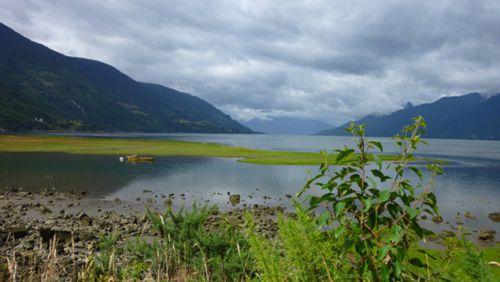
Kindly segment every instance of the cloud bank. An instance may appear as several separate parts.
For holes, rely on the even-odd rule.
[[[288,1],[243,0],[167,1],[163,0],[137,1],[103,0],[71,1],[62,0],[18,1],[0,0],[0,21],[33,40],[65,54],[99,60],[113,65],[136,80],[157,83],[200,96],[237,119],[244,120],[256,117],[288,116],[321,119],[332,124],[338,124],[373,113],[384,114],[401,108],[409,101],[415,104],[431,102],[443,96],[457,95],[473,92],[489,94],[500,92],[500,4],[498,0],[469,1],[462,0],[436,1],[340,1],[324,0]]]

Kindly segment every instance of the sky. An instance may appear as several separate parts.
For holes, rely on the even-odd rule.
[[[371,114],[385,114],[400,109],[408,102],[419,104],[432,102],[444,96],[455,96],[478,91],[488,96],[500,92],[500,0],[385,1],[327,0],[284,1],[246,0],[187,0],[179,1],[157,0],[73,0],[0,0],[0,21],[29,38],[67,55],[95,59],[112,65],[136,80],[157,83],[201,97],[238,120],[283,116],[318,119],[336,125]]]

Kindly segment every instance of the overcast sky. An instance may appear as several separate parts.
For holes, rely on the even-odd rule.
[[[352,1],[316,0],[294,1],[235,0],[219,1],[180,1],[150,0],[146,1],[100,0],[71,1],[65,0],[0,0],[0,21],[33,40],[65,54],[99,60],[113,65],[136,80],[157,83],[199,96],[213,104],[233,117],[241,120],[257,117],[289,116],[321,119],[335,125],[373,113],[383,114],[399,109],[409,101],[415,104],[431,102],[443,96],[460,95],[472,92],[491,94],[500,92],[500,0],[401,1]]]

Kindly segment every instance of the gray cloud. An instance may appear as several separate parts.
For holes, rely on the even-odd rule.
[[[408,100],[415,104],[430,102],[446,95],[457,95],[471,92],[500,93],[500,16],[500,3],[496,0],[472,1],[333,1],[329,0],[283,1],[250,0],[246,1],[119,1],[115,0],[67,1],[62,0],[20,1],[0,0],[0,20],[30,38],[66,54],[100,60],[115,66],[137,80],[159,83],[200,96],[238,119],[287,115],[322,119],[335,125],[370,113],[385,113],[401,108]]]

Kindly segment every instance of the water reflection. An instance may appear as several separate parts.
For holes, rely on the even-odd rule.
[[[67,191],[86,192],[92,196],[106,196],[139,179],[146,179],[153,178],[158,175],[170,175],[182,170],[186,167],[198,166],[211,159],[205,158],[160,158],[153,164],[133,164],[121,163],[116,156],[85,155],[56,153],[2,153],[0,165],[0,187],[21,187],[33,191],[37,191],[53,187],[59,191]]]
[[[308,177],[307,171],[308,167],[300,166],[266,166],[238,163],[233,159],[211,158],[199,163],[189,165],[173,171],[163,167],[153,178],[149,176],[139,177],[120,188],[120,190],[109,194],[108,198],[118,197],[124,199],[132,200],[136,197],[142,197],[141,192],[145,189],[156,195],[160,194],[167,195],[174,192],[178,199],[180,194],[186,194],[186,203],[190,204],[192,200],[200,201],[209,200],[224,207],[228,200],[228,193],[242,195],[242,203],[255,204],[277,204],[284,202],[287,194],[294,194],[301,189]],[[171,158],[161,158],[166,162],[172,162]]]
[[[242,204],[262,204],[291,206],[287,195],[293,195],[301,189],[309,176],[307,171],[316,172],[317,166],[272,166],[237,163],[235,159],[210,158],[160,157],[152,164],[132,164],[120,163],[117,156],[101,156],[48,153],[2,153],[0,157],[0,187],[19,186],[32,190],[37,190],[54,187],[60,191],[87,191],[89,195],[112,199],[117,198],[134,201],[140,197],[142,202],[151,199],[161,204],[162,195],[175,194],[175,204],[184,201],[188,205],[193,201],[203,202],[207,200],[224,208],[228,206],[228,193],[241,194]],[[488,213],[499,211],[500,193],[500,161],[496,152],[497,143],[485,143],[491,147],[490,158],[484,158],[486,150],[472,146],[466,146],[462,141],[450,147],[454,150],[465,146],[467,150],[463,150],[451,158],[451,148],[445,148],[445,142],[433,146],[432,153],[437,154],[441,147],[440,155],[451,162],[445,169],[445,175],[438,178],[435,189],[441,211],[448,224],[441,224],[441,228],[447,228],[457,222],[457,213],[461,214],[458,222],[465,222],[465,226],[472,229],[492,228],[500,234],[500,224],[494,223],[487,218]],[[463,214],[467,211],[471,212],[478,218],[474,220],[463,219]]]

